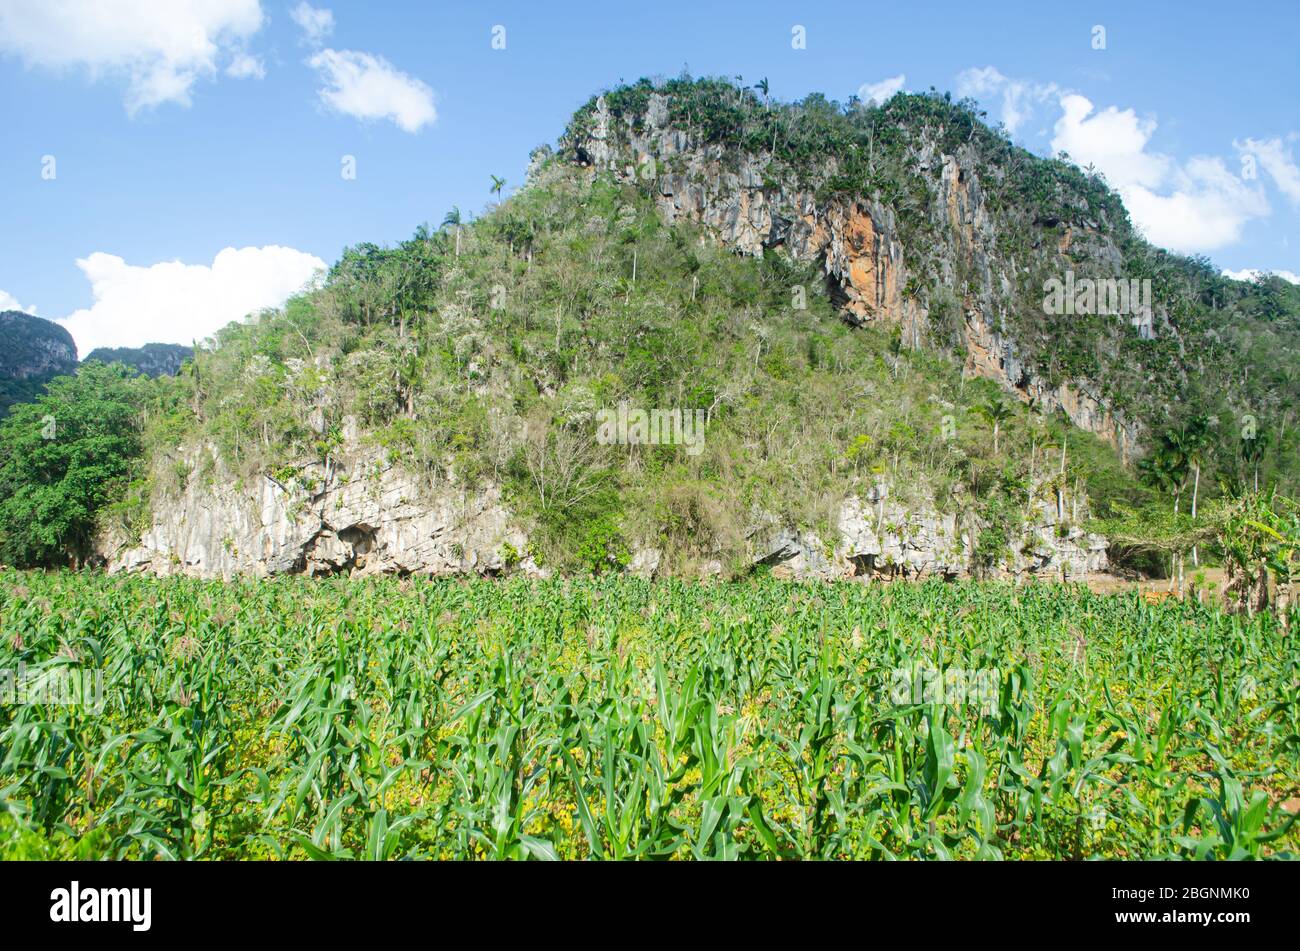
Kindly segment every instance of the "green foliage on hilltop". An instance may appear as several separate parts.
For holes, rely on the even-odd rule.
[[[652,94],[667,96],[668,122],[697,145],[721,146],[734,161],[749,155],[765,160],[768,188],[813,189],[819,200],[876,198],[893,211],[911,276],[910,290],[929,304],[933,344],[960,351],[960,300],[976,288],[970,263],[957,260],[955,276],[928,257],[928,249],[944,245],[945,213],[933,205],[945,155],[958,156],[976,172],[982,200],[991,217],[997,254],[1012,280],[1009,296],[997,292],[995,328],[1013,340],[1022,362],[1049,384],[1083,380],[1113,408],[1145,425],[1152,440],[1199,414],[1220,424],[1205,465],[1212,492],[1223,479],[1237,486],[1258,461],[1264,482],[1300,493],[1300,432],[1295,414],[1300,393],[1300,287],[1273,276],[1243,283],[1223,276],[1205,258],[1176,255],[1150,245],[1133,226],[1119,196],[1094,169],[1081,169],[1065,156],[1043,159],[1014,144],[1001,128],[989,128],[975,103],[935,91],[897,94],[881,105],[833,102],[818,93],[785,105],[729,80],[682,77],[661,81],[641,80],[602,93],[614,122],[642,129]],[[1155,321],[1148,340],[1125,317],[1044,313],[1042,283],[1069,268],[1079,277],[1150,280]],[[576,112],[565,139],[579,142],[595,123],[597,96]],[[1264,434],[1243,466],[1241,433],[1249,424]]]
[[[817,188],[819,198],[878,195],[904,217],[923,218],[925,194],[911,186],[916,174],[916,150],[924,135],[940,156],[970,146],[1013,171],[990,196],[995,205],[1014,205],[1041,220],[1064,220],[1083,210],[1089,214],[1127,225],[1127,215],[1119,198],[1101,179],[1060,158],[1043,159],[1013,144],[1003,130],[990,128],[976,102],[937,92],[898,93],[882,104],[861,103],[856,96],[841,104],[817,92],[792,103],[775,103],[728,79],[680,77],[657,82],[644,78],[602,93],[612,117],[642,128],[652,94],[668,96],[669,123],[686,131],[696,145],[726,145],[738,154],[770,156],[772,180],[791,180],[803,187]],[[595,95],[576,112],[565,135],[573,140],[592,130],[598,103]]]

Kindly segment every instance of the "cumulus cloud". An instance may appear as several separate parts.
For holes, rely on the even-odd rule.
[[[1241,156],[1250,155],[1267,171],[1277,187],[1293,205],[1300,206],[1300,168],[1292,156],[1290,148],[1279,138],[1260,140],[1248,138],[1241,142],[1234,141],[1234,146]]]
[[[858,90],[858,99],[865,104],[882,104],[904,88],[905,80],[905,73],[900,75],[884,79],[876,83],[862,85]]]
[[[256,57],[244,52],[240,52],[235,54],[226,70],[228,76],[238,79],[261,79],[265,77],[265,68],[263,63]]]
[[[1156,120],[1139,118],[1132,109],[1121,110],[1112,106],[1098,111],[1090,100],[1075,93],[1061,97],[1061,115],[1055,126],[1052,149],[1067,152],[1076,164],[1098,168],[1120,194],[1133,219],[1149,241],[1178,252],[1210,251],[1239,241],[1246,222],[1271,213],[1263,190],[1244,181],[1216,157],[1196,156],[1180,164],[1168,156],[1149,150],[1148,144],[1156,128]]]
[[[93,81],[105,77],[126,79],[125,103],[129,113],[171,102],[189,106],[193,86],[199,79],[215,77],[220,63],[240,55],[246,41],[260,30],[265,20],[259,0],[117,0],[109,4],[99,0],[6,0],[0,4],[0,51],[15,54],[30,66],[59,70],[84,69]]]
[[[331,10],[313,7],[304,0],[291,9],[290,16],[302,31],[304,41],[311,46],[318,47],[322,44],[324,38],[333,32],[335,21]]]
[[[319,73],[324,86],[318,91],[322,101],[332,110],[363,120],[389,119],[406,132],[414,133],[436,120],[433,92],[425,83],[398,70],[383,58],[364,52],[323,49],[307,61]]]
[[[1113,186],[1120,188],[1137,185],[1149,188],[1158,186],[1168,174],[1171,162],[1167,156],[1146,152],[1147,145],[1156,128],[1155,119],[1140,119],[1132,109],[1120,110],[1113,106],[1095,112],[1093,103],[1082,95],[1068,93],[1060,101],[1062,113],[1055,126],[1052,147],[1055,152],[1066,152],[1080,165],[1092,164],[1102,171]]]
[[[1000,99],[1000,121],[1009,133],[1014,134],[1033,114],[1037,108],[1060,94],[1060,88],[1054,83],[1040,83],[1007,77],[993,66],[965,70],[957,76],[956,89],[959,98],[973,98],[986,102],[993,99]]]
[[[1066,152],[1079,166],[1099,170],[1121,196],[1136,226],[1155,244],[1180,252],[1198,252],[1216,250],[1240,240],[1248,222],[1272,213],[1262,181],[1238,174],[1223,158],[1197,155],[1182,161],[1153,149],[1150,143],[1157,129],[1156,119],[1114,106],[1099,107],[1086,97],[1055,84],[1008,77],[992,66],[964,70],[956,79],[958,95],[975,98],[1000,111],[1002,123],[1011,134],[1050,105],[1060,107],[1050,144],[1053,153]],[[1300,171],[1285,141],[1275,138],[1232,143],[1241,157],[1249,155],[1290,201],[1300,207]]]
[[[1294,284],[1300,284],[1300,274],[1287,270],[1274,270],[1248,268],[1234,271],[1229,269],[1222,270],[1223,275],[1235,280],[1246,281],[1252,281],[1261,275],[1272,274]]]
[[[36,310],[34,307],[24,307],[11,295],[0,288],[0,312],[7,311],[20,311],[31,314],[35,314]]]
[[[91,284],[94,303],[60,320],[72,335],[82,356],[98,347],[139,346],[149,342],[189,344],[208,337],[227,324],[267,308],[278,306],[309,282],[326,264],[314,256],[286,246],[226,248],[217,254],[211,265],[165,262],[147,266],[130,265],[118,256],[98,251],[76,262]]]

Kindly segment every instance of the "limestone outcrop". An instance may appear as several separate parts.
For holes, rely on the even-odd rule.
[[[602,97],[586,131],[561,143],[570,161],[627,181],[650,185],[665,221],[687,218],[706,227],[718,240],[742,254],[759,255],[767,248],[782,248],[796,259],[820,262],[848,322],[884,321],[899,326],[904,343],[920,346],[938,304],[917,277],[931,274],[946,288],[959,288],[956,298],[966,373],[996,380],[1017,397],[1047,412],[1061,411],[1080,428],[1106,439],[1127,459],[1135,453],[1142,436],[1140,425],[1106,402],[1096,382],[1082,378],[1051,384],[1027,364],[1020,344],[1003,330],[1006,302],[1023,269],[999,250],[999,232],[986,202],[973,156],[959,149],[957,154],[940,154],[931,146],[922,146],[912,158],[931,196],[925,203],[932,230],[942,238],[923,247],[904,247],[894,210],[873,196],[819,200],[812,189],[769,178],[768,156],[740,154],[721,144],[697,145],[687,132],[670,124],[667,95],[653,93],[642,116],[614,117]],[[1069,227],[1052,247],[1040,249],[1042,258],[1056,268],[1068,268],[1076,257],[1102,270],[1119,272],[1120,252],[1100,227]]]

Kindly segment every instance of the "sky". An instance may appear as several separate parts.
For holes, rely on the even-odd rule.
[[[1026,148],[1096,167],[1119,190],[1135,222],[1155,244],[1207,257],[1234,276],[1268,269],[1300,283],[1300,6],[1294,0],[1166,3],[768,2],[543,3],[250,0],[0,0],[0,309],[22,309],[65,324],[84,355],[95,347],[201,340],[243,314],[280,304],[351,244],[400,242],[425,221],[437,225],[452,206],[477,215],[490,203],[490,175],[505,177],[507,194],[522,183],[531,149],[557,140],[572,112],[601,90],[644,76],[741,76],[747,85],[767,77],[774,99],[795,100],[817,91],[839,101],[935,88],[974,98]]]

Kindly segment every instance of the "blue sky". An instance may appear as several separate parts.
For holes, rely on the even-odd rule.
[[[1043,154],[1066,142],[1121,186],[1131,212],[1157,242],[1208,255],[1220,268],[1300,272],[1300,57],[1295,46],[1300,9],[1294,2],[1184,3],[681,3],[664,0],[651,4],[317,2],[295,12],[301,0],[117,0],[106,13],[91,0],[0,0],[0,197],[0,302],[67,322],[81,346],[200,338],[246,309],[277,303],[320,262],[333,262],[348,243],[400,241],[424,220],[437,224],[452,205],[477,213],[487,204],[490,173],[520,184],[531,147],[556,140],[570,114],[594,92],[624,80],[680,73],[768,78],[773,96],[787,101],[818,90],[843,101],[863,89],[939,89],[976,94],[994,121],[1004,119],[1024,145]],[[793,27],[805,28],[806,49],[792,48]],[[344,156],[355,156],[355,179],[342,176]],[[504,49],[492,48],[495,26],[504,27]]]

